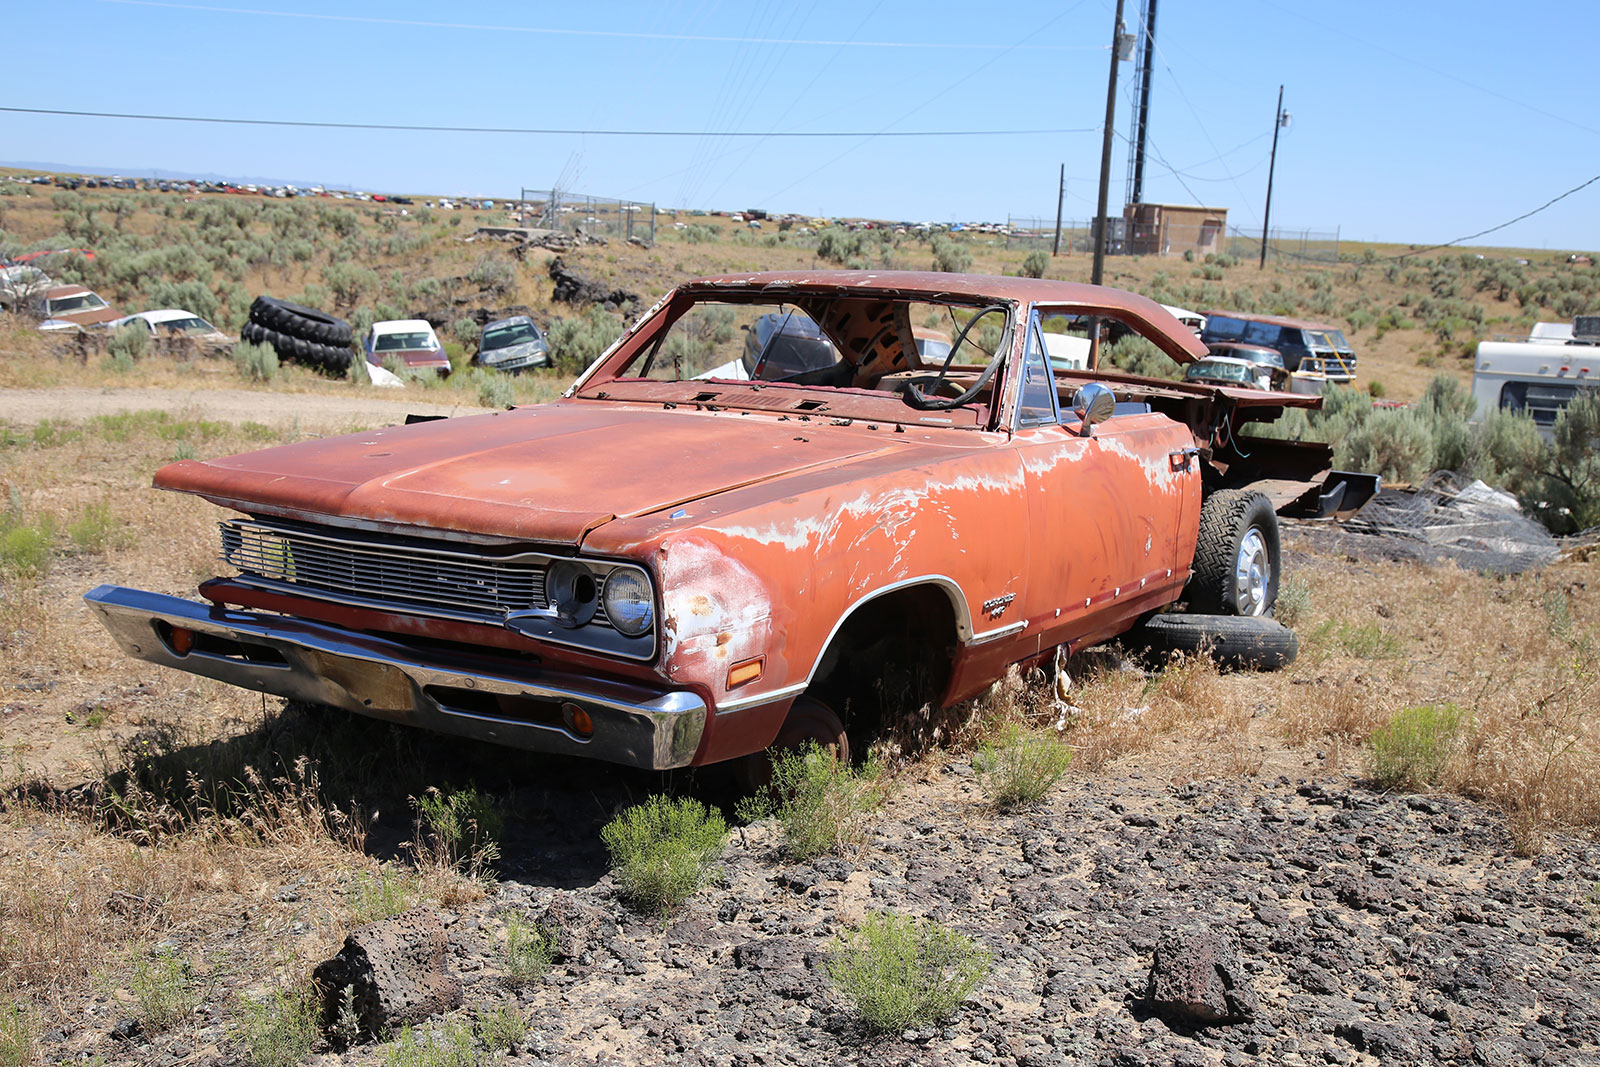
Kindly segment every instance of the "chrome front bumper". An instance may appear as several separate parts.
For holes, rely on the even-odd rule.
[[[706,719],[706,704],[692,692],[651,690],[646,687],[539,670],[504,670],[490,659],[420,652],[395,641],[283,616],[232,611],[195,601],[103,584],[85,594],[85,599],[126,653],[149,662],[284,697],[335,706],[370,717],[530,750],[592,758],[641,768],[666,769],[687,766],[697,750]],[[573,727],[567,712],[580,709],[594,725],[587,737]],[[194,633],[192,640],[174,636],[174,629]]]

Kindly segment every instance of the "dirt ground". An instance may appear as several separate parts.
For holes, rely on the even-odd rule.
[[[232,422],[287,423],[297,420],[304,428],[318,428],[400,423],[408,413],[451,416],[482,411],[477,405],[443,404],[424,401],[405,393],[339,397],[245,389],[97,388],[68,388],[8,389],[0,391],[0,419],[25,423],[45,419],[80,419],[126,411],[160,410],[176,416],[188,415]]]

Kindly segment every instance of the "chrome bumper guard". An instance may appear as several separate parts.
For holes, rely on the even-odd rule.
[[[651,690],[645,687],[539,670],[502,673],[484,661],[415,650],[397,642],[285,616],[232,611],[199,602],[124,587],[101,585],[85,593],[85,600],[126,653],[149,662],[288,698],[335,706],[370,717],[529,750],[584,757],[649,769],[686,767],[698,748],[707,715],[706,704],[692,692]],[[572,724],[571,711],[587,714],[593,729],[586,737]]]

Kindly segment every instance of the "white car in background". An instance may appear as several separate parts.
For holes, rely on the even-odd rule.
[[[117,319],[107,325],[114,330],[130,324],[139,323],[146,327],[153,339],[186,338],[207,345],[231,345],[236,341],[204,319],[192,312],[180,309],[162,309],[140,312]]]
[[[34,295],[54,285],[53,280],[43,271],[31,265],[22,264],[0,267],[0,309],[13,310],[26,306]]]

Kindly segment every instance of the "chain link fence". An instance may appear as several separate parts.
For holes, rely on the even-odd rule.
[[[1268,233],[1268,261],[1292,265],[1298,263],[1337,264],[1339,260],[1340,233],[1337,227],[1334,231],[1300,230],[1273,228]],[[1227,254],[1243,259],[1259,259],[1261,248],[1261,234],[1259,230],[1252,233],[1238,227],[1228,226]]]
[[[1227,226],[1225,235],[1212,227],[1174,223],[1167,225],[1163,247],[1144,253],[1178,256],[1189,250],[1197,256],[1224,252],[1237,258],[1254,260],[1260,257],[1261,231],[1249,232],[1239,227]],[[1299,263],[1338,264],[1340,232],[1305,229],[1272,228],[1268,236],[1268,259],[1288,265]],[[1055,218],[1008,216],[1005,240],[1006,250],[1052,250],[1055,233]],[[1061,252],[1073,254],[1093,252],[1094,219],[1062,220]],[[1109,218],[1110,232],[1109,254],[1117,255],[1135,251],[1125,238],[1125,219],[1115,216]]]
[[[538,190],[523,188],[518,203],[518,212],[523,226],[573,232],[582,230],[585,234],[624,241],[636,236],[653,243],[656,235],[656,204],[597,196],[563,190]]]

